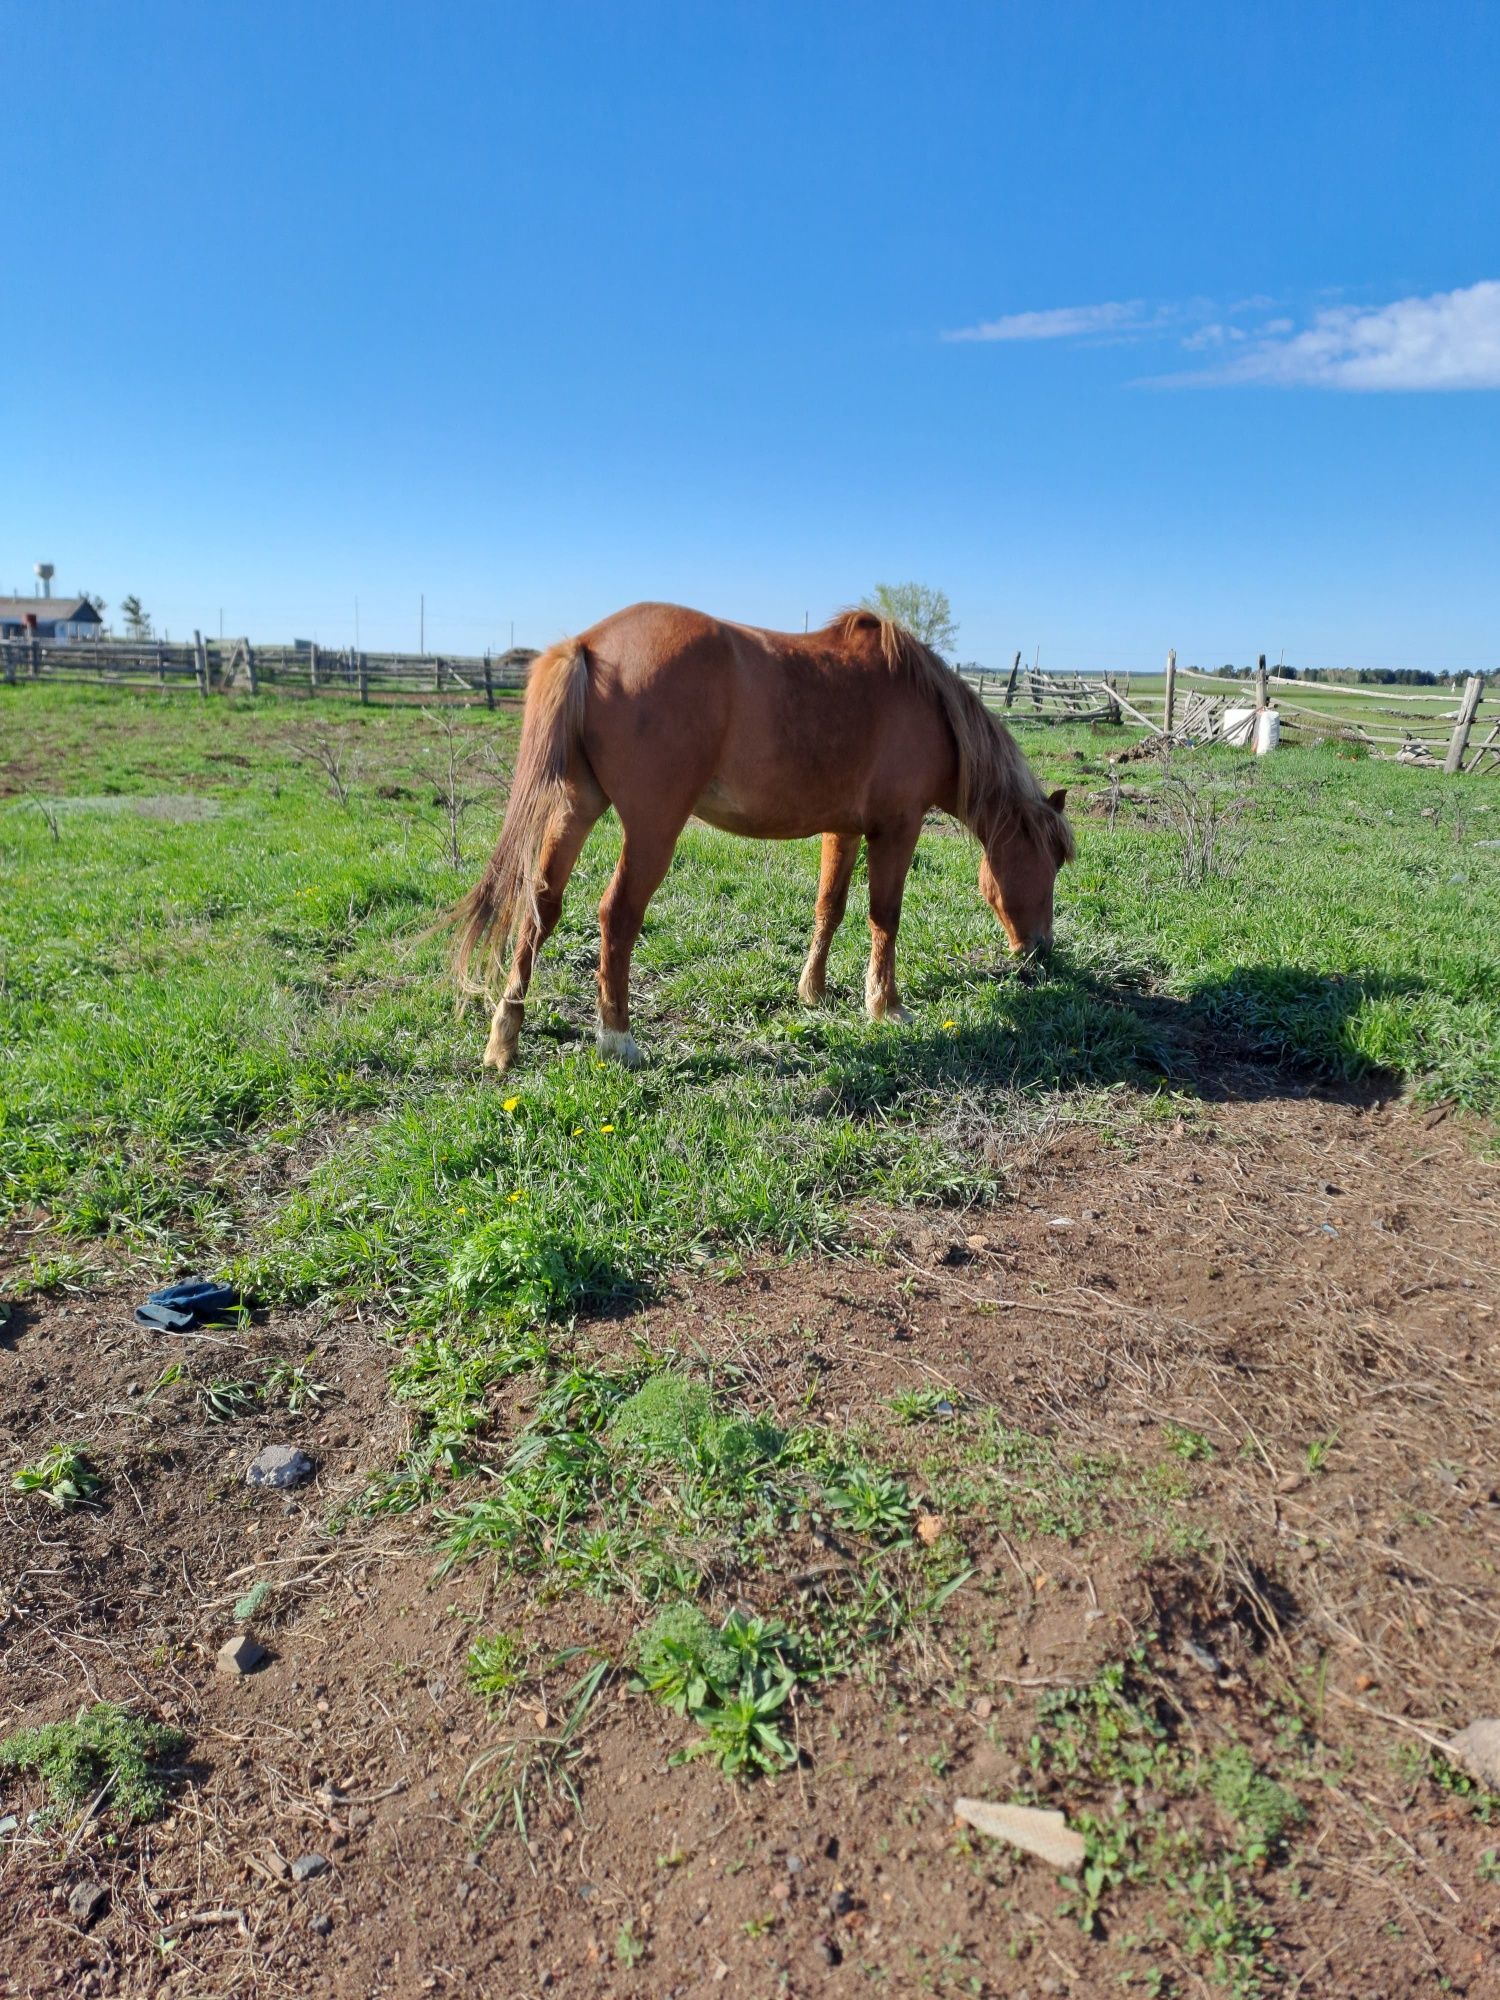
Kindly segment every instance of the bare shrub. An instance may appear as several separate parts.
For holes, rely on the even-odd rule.
[[[1169,765],[1156,798],[1157,821],[1177,837],[1179,844],[1179,874],[1186,886],[1197,887],[1213,878],[1229,876],[1249,845],[1252,829],[1242,824],[1253,800],[1248,794],[1238,793],[1211,772],[1200,769],[1188,770]]]
[[[347,733],[310,727],[293,738],[292,753],[299,761],[312,765],[323,773],[331,793],[341,808],[348,809],[352,787],[358,773],[359,765],[354,743]]]

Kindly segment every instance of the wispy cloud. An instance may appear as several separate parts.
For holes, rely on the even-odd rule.
[[[1241,337],[1242,344],[1217,366],[1162,379],[1172,385],[1252,384],[1320,387],[1359,393],[1500,388],[1500,281],[1483,281],[1467,288],[1370,307],[1338,306],[1317,311],[1310,325],[1299,331],[1283,318]],[[1184,345],[1201,347],[1212,344],[1199,338]]]
[[[1074,339],[1136,330],[1145,323],[1146,311],[1144,301],[1134,300],[1015,313],[985,323],[944,333],[943,340],[961,342],[990,342]]]
[[[1500,388],[1500,281],[1486,280],[1465,288],[1373,306],[1325,305],[1299,320],[1288,315],[1284,304],[1259,295],[1222,304],[1203,298],[1151,305],[1140,299],[1019,312],[942,335],[947,342],[1058,342],[1089,346],[1175,342],[1182,355],[1194,357],[1194,365],[1144,378],[1140,387],[1305,386],[1352,392],[1388,392]]]

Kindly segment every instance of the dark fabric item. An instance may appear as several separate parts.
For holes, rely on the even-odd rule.
[[[173,1331],[184,1331],[192,1328],[205,1319],[217,1319],[240,1303],[235,1289],[206,1279],[194,1278],[167,1285],[149,1294],[146,1302],[134,1309],[138,1322]]]

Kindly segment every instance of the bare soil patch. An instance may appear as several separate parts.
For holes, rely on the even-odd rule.
[[[701,1277],[639,1315],[580,1328],[585,1349],[622,1352],[639,1339],[748,1382],[770,1412],[866,1429],[899,1457],[914,1493],[938,1508],[932,1425],[903,1423],[889,1399],[922,1387],[990,1408],[1049,1452],[1044,1470],[1018,1474],[1007,1523],[968,1533],[967,1576],[931,1622],[902,1634],[881,1666],[797,1707],[801,1767],[777,1782],[734,1787],[705,1764],[675,1765],[683,1726],[613,1674],[586,1715],[568,1771],[582,1803],[533,1787],[526,1845],[485,1788],[497,1748],[556,1739],[571,1686],[597,1651],[621,1660],[642,1607],[523,1586],[476,1564],[443,1575],[413,1521],[362,1517],[353,1503],[402,1442],[378,1328],[278,1314],[221,1357],[225,1374],[317,1349],[314,1372],[339,1392],[321,1414],[212,1422],[186,1382],[150,1393],[172,1361],[204,1374],[204,1347],[136,1326],[124,1291],[29,1301],[0,1334],[0,1444],[8,1468],[62,1440],[85,1445],[109,1482],[104,1511],[63,1517],[6,1489],[0,1521],[0,1729],[65,1717],[93,1698],[132,1702],[190,1733],[184,1778],[165,1820],[129,1831],[108,1819],[31,1824],[42,1794],[30,1780],[4,1785],[0,1889],[11,1924],[0,1989],[10,1994],[482,1993],[1103,1995],[1120,1989],[1350,1996],[1498,1992],[1500,1830],[1429,1767],[1428,1742],[1497,1707],[1500,1178],[1454,1129],[1395,1104],[1312,1096],[1219,1106],[1114,1137],[1069,1127],[1036,1138],[1007,1204],[961,1217],[865,1214],[862,1254]],[[1212,1945],[1212,1881],[1187,1948],[1182,1892],[1155,1878],[1118,1885],[1090,1935],[1053,1872],[958,1829],[954,1798],[1035,1796],[1063,1811],[1159,1814],[1166,1838],[1226,1811],[1208,1790],[1164,1796],[1032,1758],[1040,1703],[1125,1661],[1182,1755],[1211,1761],[1234,1746],[1293,1793],[1304,1820],[1260,1875],[1258,1984]],[[506,1711],[486,1712],[463,1672],[474,1635],[520,1629],[566,1659]],[[851,1559],[834,1536],[807,1536],[779,1560],[815,1620]],[[213,1670],[236,1600],[264,1577],[276,1582],[252,1622],[271,1659],[238,1682]],[[319,1461],[317,1483],[285,1497],[244,1487],[244,1465],[266,1441],[298,1442]],[[87,1924],[67,1907],[80,1882],[108,1892]],[[330,1865],[302,1884],[289,1871],[309,1853]]]

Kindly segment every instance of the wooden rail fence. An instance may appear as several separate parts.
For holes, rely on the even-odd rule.
[[[1165,674],[1147,688],[1129,674],[1082,675],[1025,668],[1017,652],[1008,670],[963,666],[958,672],[1011,725],[1098,725],[1136,732],[1139,751],[1164,742],[1186,745],[1224,740],[1227,711],[1274,706],[1292,740],[1338,739],[1363,746],[1371,755],[1456,772],[1500,772],[1500,691],[1472,675],[1461,689],[1436,688],[1423,692],[1291,679],[1268,669],[1263,655],[1252,679],[1232,681],[1178,666],[1175,652],[1167,653]],[[522,688],[534,650],[523,648],[478,656],[416,655],[303,645],[256,645],[247,639],[213,641],[196,632],[191,642],[0,640],[0,679],[12,686],[41,681],[196,691],[201,698],[220,692],[351,699],[363,703],[419,700],[490,705]]]

